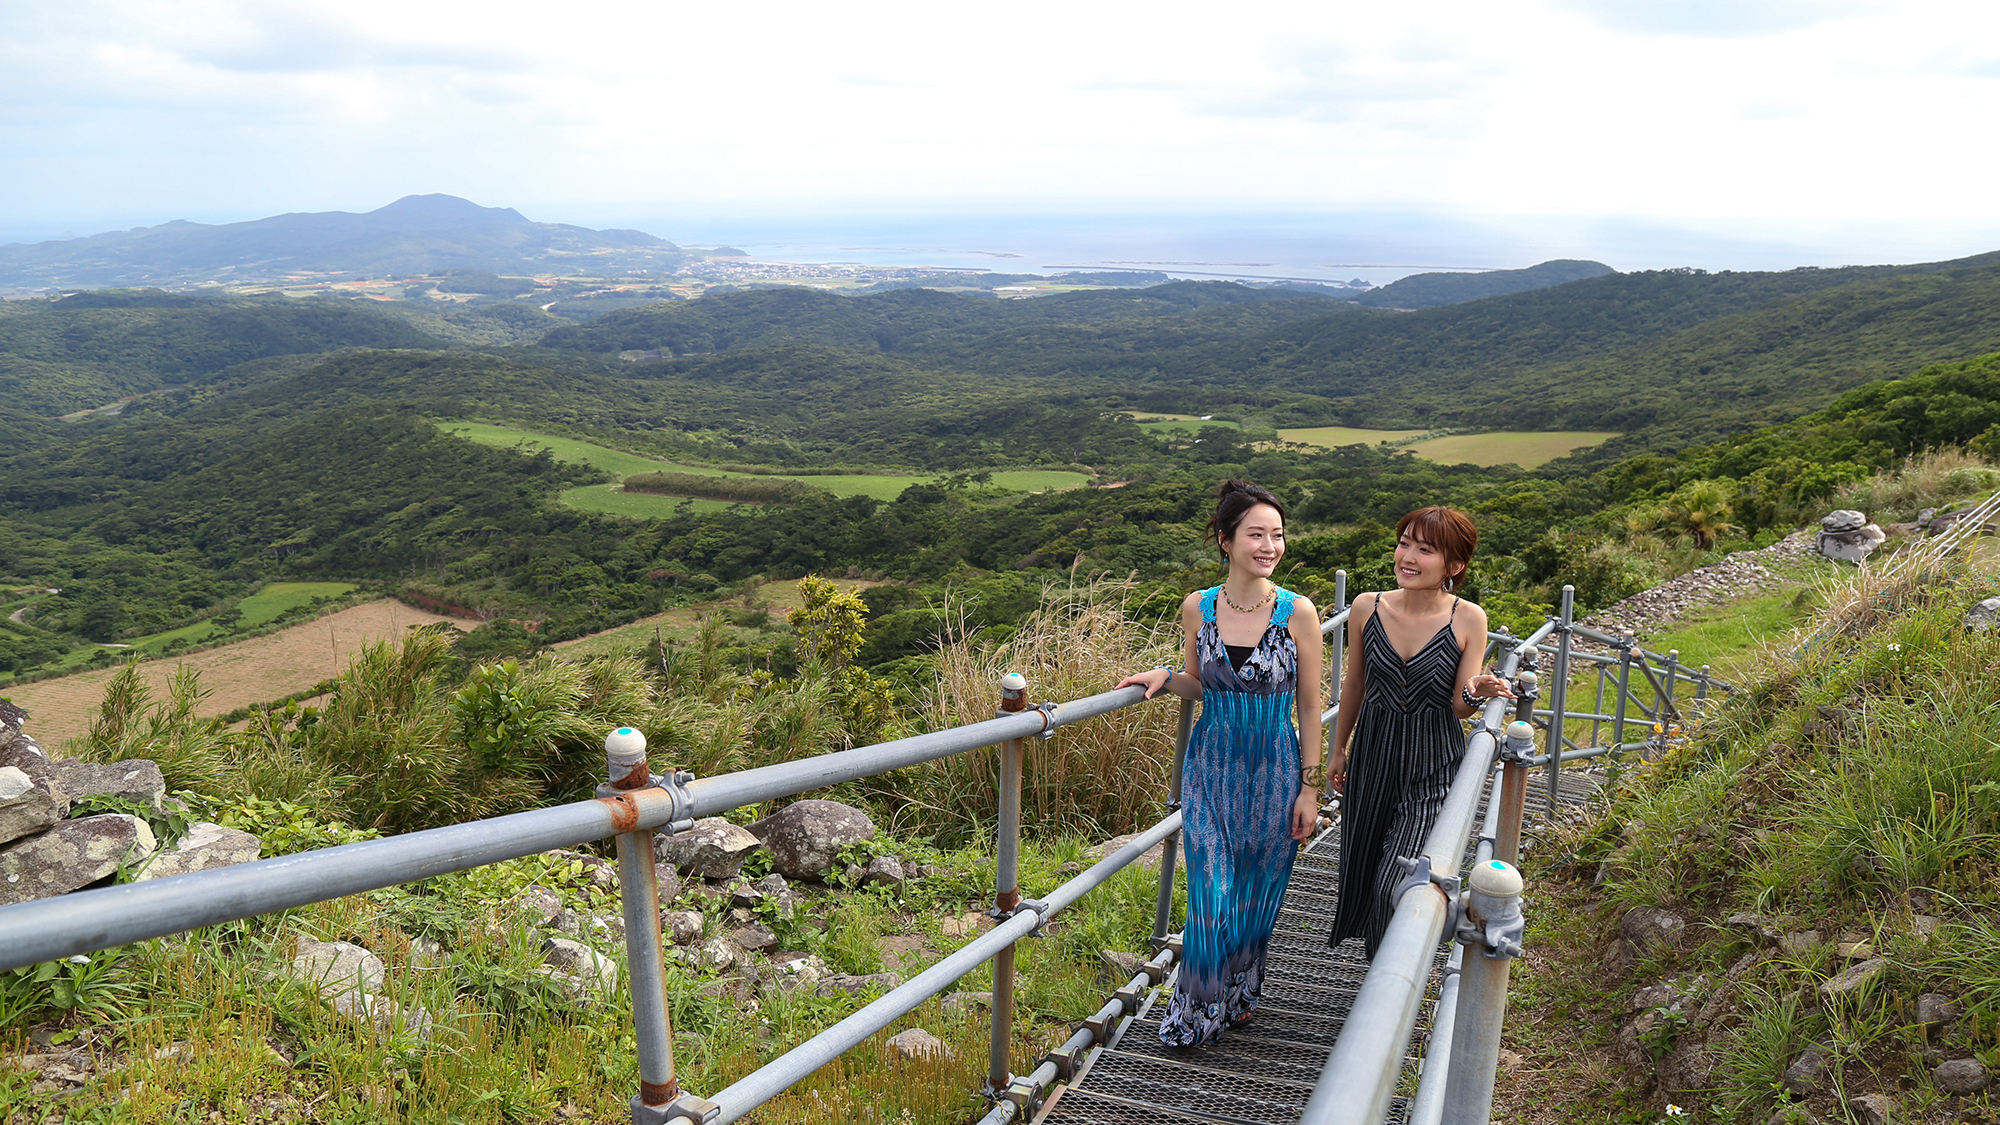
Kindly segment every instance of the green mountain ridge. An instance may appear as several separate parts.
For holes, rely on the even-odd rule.
[[[485,208],[449,195],[411,195],[369,212],[295,213],[217,226],[180,221],[77,239],[0,246],[0,287],[88,287],[152,285],[217,278],[251,279],[304,271],[371,276],[465,268],[520,274],[577,270],[587,263],[593,272],[673,268],[688,257],[671,243],[639,231],[607,230],[531,222],[510,208]]]

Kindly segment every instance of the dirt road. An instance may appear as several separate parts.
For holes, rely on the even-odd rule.
[[[452,620],[418,610],[391,599],[361,605],[270,634],[198,653],[143,662],[140,675],[158,698],[163,697],[176,667],[184,663],[200,671],[202,686],[210,691],[201,709],[203,715],[218,715],[246,705],[280,698],[307,688],[344,670],[351,656],[370,643],[400,637],[409,626]],[[63,743],[86,733],[114,669],[104,669],[13,687],[0,687],[0,692],[31,714],[25,729],[47,748],[59,749]]]

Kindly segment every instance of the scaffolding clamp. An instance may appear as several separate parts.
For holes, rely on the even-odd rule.
[[[1395,861],[1407,874],[1395,887],[1390,899],[1392,903],[1400,902],[1405,893],[1416,886],[1429,885],[1436,887],[1444,896],[1448,904],[1455,904],[1459,899],[1460,881],[1456,875],[1444,875],[1432,871],[1428,855],[1414,858],[1398,857]]]
[[[1045,701],[1036,705],[1034,710],[1040,713],[1043,721],[1043,728],[1035,737],[1045,741],[1052,738],[1055,730],[1053,719],[1057,704]]]
[[[680,1122],[704,1125],[720,1117],[722,1107],[716,1103],[684,1091],[664,1106],[646,1106],[636,1094],[631,1102],[634,1125],[675,1125]]]
[[[696,780],[696,775],[690,771],[676,770],[665,774],[649,774],[647,787],[660,789],[669,797],[672,809],[667,821],[655,830],[657,834],[674,835],[687,831],[693,824],[694,799],[686,786]],[[620,788],[606,783],[600,783],[595,787],[594,796],[600,798],[628,796],[637,790]]]

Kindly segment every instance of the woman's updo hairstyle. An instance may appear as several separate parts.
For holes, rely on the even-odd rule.
[[[1218,487],[1216,493],[1218,501],[1215,513],[1207,524],[1208,537],[1216,542],[1225,562],[1228,558],[1226,544],[1232,540],[1238,528],[1250,510],[1261,503],[1277,509],[1282,521],[1286,517],[1285,506],[1272,492],[1250,481],[1241,479],[1228,479]]]

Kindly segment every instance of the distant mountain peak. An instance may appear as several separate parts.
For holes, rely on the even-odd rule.
[[[423,229],[505,223],[529,223],[528,219],[512,208],[482,207],[463,198],[441,193],[407,195],[389,204],[366,213],[370,218],[406,222]]]

